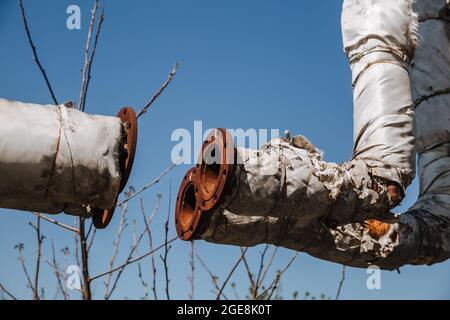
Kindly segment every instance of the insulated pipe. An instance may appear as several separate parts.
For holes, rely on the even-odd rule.
[[[420,195],[415,205],[404,214],[388,218],[383,222],[375,220],[333,227],[326,224],[323,219],[314,220],[307,223],[299,217],[295,218],[287,217],[283,218],[239,215],[220,207],[204,215],[200,224],[209,225],[209,232],[203,232],[203,239],[216,243],[249,246],[265,243],[269,243],[308,253],[319,258],[357,267],[365,267],[375,264],[382,268],[392,270],[406,264],[432,264],[450,259],[450,125],[450,43],[450,1],[442,0],[424,1],[415,2],[415,10],[420,16],[420,44],[410,65],[410,72],[413,86],[414,100],[412,107],[417,111],[417,143],[419,155]],[[368,7],[360,9],[360,15],[364,12],[373,14],[374,10],[369,3],[358,3]],[[372,16],[379,26],[400,20],[394,19],[382,20]],[[344,4],[344,11],[349,8],[351,1],[347,0]],[[414,19],[414,14],[407,14]]]
[[[291,140],[274,139],[260,150],[236,149],[234,155],[222,156],[232,151],[231,140],[223,130],[216,130],[205,142],[198,169],[203,173],[197,176],[198,195],[202,211],[220,207],[237,215],[283,217],[291,219],[315,220],[324,218],[328,226],[340,225],[350,222],[362,222],[368,219],[392,216],[389,211],[403,199],[405,189],[413,179],[415,171],[414,120],[408,64],[416,45],[415,30],[417,26],[417,16],[412,12],[411,1],[379,1],[375,3],[363,1],[349,0],[344,2],[342,20],[344,46],[352,68],[354,95],[355,148],[352,161],[341,164],[324,162],[318,149],[305,138],[298,136]],[[228,159],[235,159],[234,170],[222,168]],[[223,183],[225,175],[231,185],[227,193]],[[217,199],[211,199],[212,193],[208,191],[215,184],[218,188],[213,196]],[[215,178],[206,172],[214,174],[218,170],[223,170]],[[210,158],[217,158],[215,162],[210,162]]]
[[[90,115],[63,105],[40,105],[0,99],[0,174],[0,207],[28,211],[46,212],[55,214],[63,212],[74,215],[93,217],[96,227],[106,227],[112,215],[119,194],[125,185],[131,170],[136,146],[137,123],[133,108],[123,108],[116,117]]]
[[[399,204],[415,173],[414,118],[407,64],[415,48],[414,31],[418,18],[413,14],[410,1],[389,1],[385,0],[372,5],[369,11],[366,2],[354,1],[345,1],[343,12],[343,30],[344,46],[352,68],[354,95],[355,146],[353,159],[347,163],[339,164],[324,162],[318,149],[305,138],[298,136],[291,140],[274,139],[260,150],[231,149],[231,140],[223,130],[216,130],[205,143],[198,168],[200,172],[213,172],[223,165],[224,158],[218,157],[221,162],[209,163],[209,159],[233,150],[235,154],[226,158],[237,160],[232,169],[217,175],[215,201],[208,201],[212,194],[203,191],[213,184],[209,175],[196,175],[197,197],[201,209],[212,211],[211,215],[222,214],[280,219],[284,221],[301,221],[305,226],[321,219],[329,226],[341,225],[350,222],[361,222],[374,217],[391,218],[390,209]],[[227,187],[221,186],[226,175]]]
[[[430,265],[448,260],[450,256],[450,51],[450,0],[419,0],[414,3],[414,8],[419,16],[419,44],[410,65],[410,71],[417,126],[417,144],[420,190],[419,198],[411,208],[388,223],[380,223],[371,230],[370,226],[358,224],[346,225],[339,228],[322,228],[320,235],[316,235],[316,245],[310,247],[305,251],[317,257],[359,267],[375,264],[382,268],[392,270],[406,264],[421,265]],[[292,241],[289,247],[294,248]],[[296,234],[300,231],[291,231]]]

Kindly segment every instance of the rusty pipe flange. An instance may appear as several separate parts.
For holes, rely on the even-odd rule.
[[[122,192],[128,181],[133,165],[137,143],[137,129],[138,127],[136,113],[131,107],[124,107],[118,112],[117,117],[121,119],[123,125],[124,133],[126,140],[124,141],[123,150],[120,163],[120,171],[122,175],[118,195]],[[92,208],[92,217],[94,226],[98,229],[103,229],[107,227],[111,220],[114,213],[115,207],[107,209]],[[117,204],[117,197],[115,202]]]
[[[130,107],[123,107],[117,115],[122,121],[124,128],[126,136],[126,140],[124,148],[126,155],[123,159],[121,167],[122,176],[120,188],[118,193],[122,192],[126,185],[130,175],[134,161],[136,151],[137,143],[137,139],[138,127],[136,114],[134,110]]]
[[[191,168],[186,174],[180,186],[177,197],[175,213],[175,221],[177,233],[180,239],[187,241],[194,240],[194,236],[202,216],[203,212],[199,207],[195,191],[197,187],[195,183],[196,168]]]
[[[197,198],[199,201],[199,207],[203,210],[210,210],[215,208],[221,200],[226,186],[234,174],[236,163],[233,139],[229,132],[226,129],[220,128],[214,130],[208,137],[203,144],[199,160],[197,165],[198,173],[196,176],[196,184],[198,187],[196,190]]]

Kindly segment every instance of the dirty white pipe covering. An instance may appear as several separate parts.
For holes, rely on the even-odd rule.
[[[297,136],[291,141],[276,138],[260,150],[237,149],[239,165],[236,176],[236,190],[225,202],[223,208],[237,215],[284,217],[291,219],[310,220],[326,217],[328,223],[335,225],[353,221],[363,221],[371,217],[387,214],[394,204],[387,191],[387,181],[397,183],[401,190],[406,188],[414,177],[415,168],[414,113],[412,109],[411,89],[407,67],[410,54],[414,51],[415,43],[414,31],[417,22],[409,1],[376,1],[369,6],[374,1],[345,1],[342,18],[344,46],[352,67],[354,94],[355,149],[352,161],[341,164],[323,162],[319,151],[305,137]]]
[[[251,156],[263,159],[268,150],[282,149],[279,165],[287,169],[278,171],[279,177],[257,177],[257,170],[244,164],[244,180],[234,196],[236,204],[219,208],[205,220],[209,227],[203,238],[210,242],[246,246],[270,243],[300,251],[304,251],[323,259],[359,267],[375,263],[383,268],[394,269],[405,264],[429,264],[447,260],[450,256],[450,38],[449,0],[423,0],[415,2],[415,11],[420,14],[420,39],[416,37],[417,18],[411,9],[413,1],[371,1],[345,0],[343,7],[343,30],[344,46],[351,63],[354,83],[355,155],[352,161],[341,166],[322,162],[314,147],[300,139],[300,150],[280,140],[273,141],[259,153],[248,152]],[[368,185],[358,188],[354,181],[368,182],[364,168],[375,176],[399,183],[403,188],[409,184],[414,175],[414,109],[417,113],[417,129],[421,194],[416,204],[403,215],[388,217],[380,211],[376,218],[389,222],[389,230],[379,239],[371,235],[366,224],[359,223],[362,211],[379,206],[383,195],[376,199]],[[352,210],[351,224],[334,227],[327,223],[327,217],[334,215],[338,222],[345,221]],[[414,96],[412,103],[407,65],[418,40],[419,46],[411,63],[411,74]],[[282,199],[274,206],[273,194],[279,194],[282,179],[287,181]],[[357,204],[363,199],[369,200],[366,208]],[[262,159],[257,167],[260,173],[265,166]],[[354,192],[348,192],[345,187],[349,182]],[[329,176],[334,177],[335,184],[329,184]],[[324,196],[324,189],[329,189],[329,197]],[[261,197],[255,199],[256,192],[262,192]],[[323,211],[328,203],[330,209]],[[245,197],[238,197],[246,191]],[[260,205],[252,209],[260,201]]]
[[[104,116],[91,115],[60,105],[41,105],[0,99],[0,207],[22,210],[55,213],[63,211],[70,214],[87,215],[90,207],[111,208],[115,203],[119,189],[121,175],[119,169],[119,149],[122,137],[122,124],[120,118]]]

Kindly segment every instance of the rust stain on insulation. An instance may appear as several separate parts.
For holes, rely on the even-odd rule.
[[[387,223],[382,222],[378,220],[372,219],[373,220],[368,220],[366,223],[370,236],[378,240],[379,239],[383,236],[387,234],[391,226]]]

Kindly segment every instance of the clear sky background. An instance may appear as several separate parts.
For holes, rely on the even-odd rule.
[[[92,79],[86,107],[89,113],[113,115],[124,105],[140,109],[161,84],[176,61],[181,64],[174,82],[140,121],[138,152],[129,184],[138,188],[153,179],[170,164],[170,152],[175,143],[170,140],[173,129],[184,128],[192,131],[195,119],[203,121],[204,128],[221,127],[289,130],[294,134],[303,134],[325,152],[327,161],[341,162],[350,158],[352,150],[352,99],[350,70],[342,49],[340,26],[341,1],[249,0],[135,1],[105,1],[105,20],[92,73]],[[84,48],[92,0],[25,1],[30,27],[41,59],[60,102],[78,99]],[[0,97],[34,103],[51,103],[50,96],[33,60],[23,27],[17,1],[5,0],[0,2]],[[430,267],[403,267],[400,272],[382,272],[382,290],[368,290],[366,286],[366,270],[348,268],[341,297],[345,299],[450,299],[450,261]],[[30,298],[30,293],[16,257],[15,244],[24,242],[26,262],[32,273],[35,253],[35,235],[28,223],[35,220],[32,214],[9,210],[0,210],[0,282],[19,297]],[[334,298],[341,275],[341,266],[301,254],[282,280],[282,294],[288,299],[296,290],[302,295],[307,291],[318,297],[321,293]],[[172,181],[172,209],[180,181],[189,166],[183,165],[176,168],[156,186],[142,194],[148,211],[154,206],[157,192],[163,195],[161,210],[153,225],[155,245],[162,242],[164,221],[169,209],[169,186]],[[185,299],[189,291],[189,244],[178,241],[173,244],[169,260],[172,297]],[[239,248],[196,242],[196,250],[221,280],[239,256]],[[99,232],[91,256],[91,273],[95,274],[107,268],[118,220],[117,214],[108,229]],[[140,298],[144,294],[133,265],[124,274],[114,298]],[[45,255],[49,258],[50,239],[54,239],[57,251],[66,246],[73,248],[73,237],[55,226],[43,222]],[[197,262],[195,298],[213,298],[209,277]],[[131,221],[136,217],[139,230],[142,226],[137,204],[130,205],[129,229],[125,232],[118,261],[125,259],[131,244]],[[82,30],[67,30],[66,25],[66,9],[71,3],[81,6]],[[42,280],[46,288],[47,298],[53,298],[56,285],[51,269],[44,262]],[[246,293],[248,282],[245,269],[240,266],[233,279],[242,298]],[[403,211],[413,204],[418,192],[417,181],[408,189],[408,197],[398,211]],[[287,263],[294,252],[284,249],[279,252],[273,271]],[[260,247],[250,250],[249,262],[257,269]],[[102,279],[94,283],[94,296],[101,299],[103,292]],[[163,273],[160,265],[158,277],[159,296],[163,293]],[[150,259],[142,264],[146,276],[150,281]],[[72,223],[74,218],[60,215],[61,222]],[[175,234],[172,216],[170,234]]]

